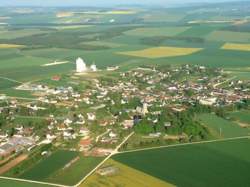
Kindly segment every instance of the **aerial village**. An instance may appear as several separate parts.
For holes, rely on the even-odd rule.
[[[191,108],[194,112],[216,108],[215,112],[220,112],[223,116],[223,110],[235,104],[245,104],[250,96],[250,83],[228,77],[222,69],[214,69],[203,66],[192,65],[172,66],[142,66],[126,71],[120,71],[119,67],[109,67],[100,71],[95,64],[89,66],[79,57],[76,61],[76,70],[66,77],[76,86],[52,86],[44,84],[26,83],[17,87],[18,90],[30,90],[36,97],[32,100],[24,100],[1,95],[0,100],[0,123],[1,127],[0,136],[0,156],[2,160],[7,160],[23,152],[28,152],[42,145],[51,145],[41,151],[41,156],[49,154],[53,149],[60,148],[79,151],[88,156],[103,156],[111,154],[118,144],[130,133],[134,131],[138,139],[134,139],[131,145],[125,144],[121,149],[125,149],[136,145],[140,147],[143,143],[139,137],[156,138],[162,138],[168,143],[175,141],[181,141],[185,142],[198,140],[206,137],[205,131],[197,127],[195,131],[191,131],[187,128],[182,127],[184,123],[181,114]],[[60,82],[63,76],[51,76],[51,81]],[[185,121],[193,120],[189,116],[185,116]],[[34,119],[33,123],[24,121],[28,119]]]

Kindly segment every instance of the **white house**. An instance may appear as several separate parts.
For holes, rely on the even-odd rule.
[[[92,64],[90,67],[90,68],[93,72],[97,71],[97,68],[95,64]]]

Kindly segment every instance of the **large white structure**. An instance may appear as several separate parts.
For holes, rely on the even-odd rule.
[[[85,62],[84,63],[83,59],[79,58],[77,58],[76,63],[76,72],[81,73],[86,71],[87,69]]]

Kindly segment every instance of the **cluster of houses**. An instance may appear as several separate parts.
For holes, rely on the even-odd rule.
[[[32,147],[35,143],[35,139],[34,139],[30,137],[25,137],[16,135],[8,139],[8,137],[7,136],[3,137],[1,137],[1,141],[6,141],[0,145],[0,157],[6,157],[14,153],[17,153],[25,149],[26,148]]]
[[[233,103],[239,102],[250,97],[250,87],[249,83],[235,80],[228,80],[226,76],[222,76],[222,70],[212,70],[202,66],[187,66],[189,65],[176,68],[159,69],[152,67],[132,69],[126,72],[121,72],[119,76],[113,81],[109,82],[97,78],[93,78],[91,87],[81,91],[76,91],[71,87],[63,87],[63,86],[51,88],[47,86],[40,85],[26,84],[19,87],[19,89],[31,90],[42,93],[36,101],[29,102],[19,101],[9,101],[7,106],[0,108],[0,113],[8,108],[11,109],[8,114],[14,117],[16,112],[12,112],[20,106],[24,106],[34,112],[29,114],[35,117],[37,113],[42,110],[46,113],[45,117],[47,122],[44,128],[46,133],[44,137],[34,138],[36,133],[32,127],[27,128],[17,124],[16,132],[13,137],[3,134],[0,138],[1,142],[0,147],[0,155],[6,155],[34,145],[46,144],[56,141],[69,141],[74,140],[80,137],[80,141],[78,144],[78,149],[87,153],[91,150],[97,155],[104,155],[110,152],[110,148],[121,141],[120,133],[126,131],[139,123],[141,119],[145,118],[153,124],[157,124],[159,116],[163,107],[167,107],[176,112],[180,112],[187,109],[186,102],[190,103],[199,102],[203,105],[209,105],[213,106],[224,105],[229,105]],[[69,112],[59,112],[55,116],[46,114],[51,105],[59,109],[65,109]],[[84,71],[86,67],[82,59],[77,59],[77,68]],[[103,130],[104,133],[98,134],[90,129],[96,125]],[[157,137],[161,136],[161,132],[148,134],[152,137]],[[107,71],[115,71],[119,67],[109,67]],[[165,128],[171,127],[172,123],[165,121]],[[9,100],[5,97],[1,96],[0,100]],[[140,102],[131,102],[136,98]],[[97,143],[99,147],[94,147]],[[116,97],[112,96],[116,93]],[[101,115],[105,111],[105,115]]]

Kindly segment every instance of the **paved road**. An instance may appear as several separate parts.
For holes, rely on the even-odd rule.
[[[29,180],[14,178],[0,176],[0,179],[11,180],[15,181],[24,182],[38,184],[46,185],[50,186],[63,187],[70,187],[68,186],[57,184],[51,183],[36,181]]]
[[[118,153],[118,151],[121,147],[134,133],[134,132],[131,133],[117,146],[115,150],[100,163],[90,172],[80,181],[73,187],[77,187],[79,186],[90,176],[100,167],[110,158],[114,155]]]

